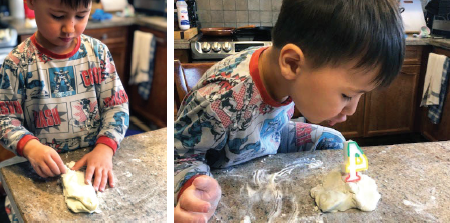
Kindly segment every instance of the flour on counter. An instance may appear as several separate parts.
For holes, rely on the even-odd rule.
[[[245,216],[243,220],[240,221],[240,223],[251,223],[251,220],[249,216]]]
[[[86,212],[91,213],[95,212],[97,213],[101,211],[97,208],[99,203],[95,190],[91,184],[85,185],[85,176],[84,172],[70,170],[69,168],[73,167],[75,163],[74,160],[67,165],[68,167],[65,174],[62,174],[63,190],[65,198],[66,203],[69,209],[76,213],[81,212]]]
[[[346,182],[339,171],[332,171],[325,178],[322,185],[319,185],[311,189],[311,195],[320,209],[324,212],[330,212],[345,211],[352,208],[357,208],[363,211],[373,211],[376,207],[378,202],[381,197],[377,189],[377,186],[374,180],[368,176],[363,174],[358,174],[361,176],[361,180],[357,182]]]

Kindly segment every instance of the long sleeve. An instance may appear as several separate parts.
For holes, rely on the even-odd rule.
[[[111,54],[105,44],[100,44],[98,55],[100,55],[101,83],[96,86],[96,91],[99,98],[100,106],[99,106],[101,117],[101,125],[96,143],[102,143],[111,147],[115,152],[118,148],[125,135],[127,129],[129,125],[129,119],[128,98],[116,70]]]
[[[17,155],[22,155],[21,149],[18,145],[22,138],[28,135],[32,136],[32,133],[23,126],[24,120],[24,112],[22,104],[22,95],[24,83],[24,78],[20,66],[13,62],[13,61],[9,55],[5,60],[0,70],[0,128],[1,139],[0,142],[3,147],[11,151]],[[14,88],[11,83],[19,85]],[[16,62],[19,59],[15,58]]]
[[[329,149],[339,149],[343,148],[343,143],[345,139],[340,132],[331,128],[325,127],[319,125],[297,122],[290,121],[284,127],[281,134],[281,141],[280,146],[278,150],[279,153],[286,153],[304,151],[320,150]]]
[[[174,172],[175,202],[176,202],[178,194],[185,183],[191,178],[196,175],[206,175],[211,176],[210,169],[206,156],[208,156],[208,161],[225,158],[225,155],[220,157],[213,155],[221,152],[226,141],[227,134],[221,121],[216,114],[210,107],[210,103],[202,97],[197,97],[195,92],[185,99],[183,108],[174,124],[174,143],[175,149]]]

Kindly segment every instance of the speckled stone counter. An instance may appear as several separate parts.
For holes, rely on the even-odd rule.
[[[97,221],[116,222],[135,221],[148,222],[152,221],[165,222],[167,217],[167,129],[160,130],[143,133],[125,138],[113,159],[113,168],[115,180],[115,187],[106,189],[104,193],[98,193],[99,205],[102,212],[98,214],[74,213],[68,209],[64,200],[60,177],[45,179],[40,177],[35,173],[30,164],[26,162],[2,168],[0,172],[3,184],[6,188],[9,196],[16,204],[21,216],[25,222],[33,222],[37,221],[44,222],[75,221],[88,222]],[[91,150],[86,148],[67,153],[61,154],[61,157],[65,163],[78,160]]]
[[[201,32],[200,34],[197,35],[188,40],[187,39],[175,40],[174,41],[174,48],[175,50],[180,49],[191,49],[191,45],[190,47],[191,42],[194,42],[199,40],[202,36]]]
[[[225,170],[213,170],[214,176],[222,187],[222,198],[212,222],[238,222],[249,216],[252,222],[450,222],[450,141],[439,142],[370,147],[362,148],[369,161],[369,169],[365,173],[374,179],[382,196],[377,208],[371,212],[364,212],[354,209],[345,212],[329,213],[323,213],[316,207],[315,202],[310,195],[310,189],[321,183],[324,176],[332,170],[338,170],[343,160],[342,150],[334,150],[271,155]]]
[[[445,49],[450,50],[450,39],[430,39],[429,42],[429,44],[436,47],[440,47]]]

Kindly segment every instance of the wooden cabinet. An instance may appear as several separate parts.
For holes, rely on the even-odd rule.
[[[366,94],[364,121],[364,136],[366,137],[371,136],[404,133],[409,133],[414,131],[414,120],[416,109],[416,102],[418,94],[418,84],[420,73],[420,65],[404,65],[399,75],[388,88],[375,90]]]
[[[420,118],[420,129],[423,136],[430,140],[435,141],[446,140],[450,140],[450,81],[447,87],[447,93],[445,98],[444,105],[440,122],[437,124],[433,124],[428,117],[428,108],[423,107],[419,110],[421,111]],[[433,53],[445,55],[450,58],[450,50],[446,50],[441,48],[434,48]]]
[[[144,118],[152,122],[159,127],[167,127],[167,53],[167,33],[145,27],[141,27],[140,30],[144,32],[149,32],[154,34],[156,39],[156,49],[154,61],[154,71],[152,85],[149,99],[145,100],[139,95],[137,87],[130,88],[129,95],[130,104],[132,111],[137,113]]]
[[[192,62],[191,51],[190,49],[175,49],[174,52],[174,58],[175,60],[179,60],[182,63],[190,63]]]

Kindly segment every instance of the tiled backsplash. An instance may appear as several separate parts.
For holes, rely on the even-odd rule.
[[[197,0],[198,9],[197,10],[199,20],[204,28],[209,27],[238,27],[251,25],[262,26],[271,26],[275,25],[281,6],[282,0]]]
[[[197,0],[198,9],[197,13],[200,21],[203,27],[238,27],[250,25],[263,26],[275,26],[281,6],[282,0]],[[429,0],[420,0],[423,7],[427,4]]]

